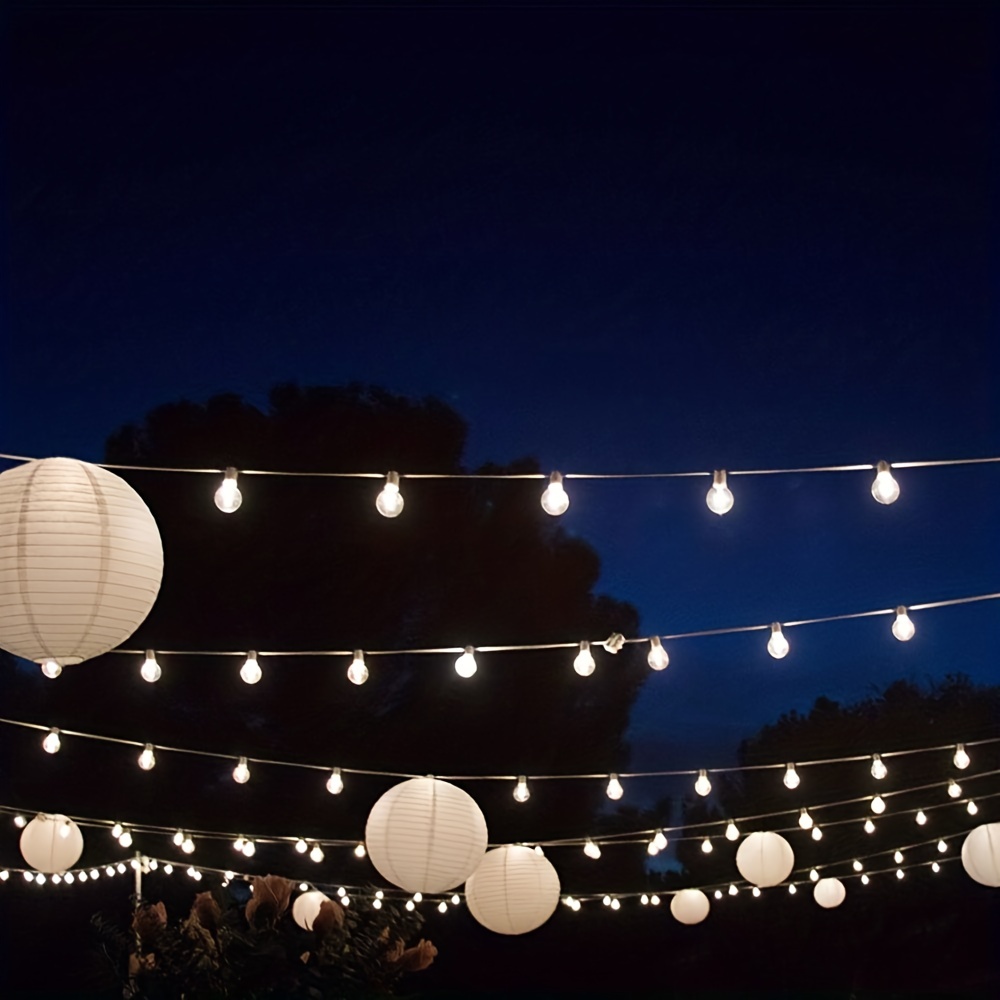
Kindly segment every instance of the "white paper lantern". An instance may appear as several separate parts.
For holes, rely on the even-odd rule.
[[[823,878],[816,882],[813,893],[815,901],[823,908],[834,908],[839,906],[844,900],[846,896],[846,890],[844,885],[838,878]]]
[[[312,929],[314,921],[319,912],[322,903],[329,900],[328,896],[317,890],[301,893],[294,901],[292,907],[292,915],[295,922],[302,928],[308,931]]]
[[[529,932],[544,924],[557,908],[560,892],[560,881],[554,868],[547,858],[524,846],[508,845],[487,852],[474,872],[467,880],[465,890],[466,900],[470,913],[483,927],[500,934],[515,935]]]
[[[20,851],[26,863],[41,873],[61,873],[73,867],[81,856],[84,844],[81,830],[75,822],[61,814],[39,814],[25,826],[20,838]]]
[[[961,858],[963,866],[970,877],[981,884],[991,887],[1000,887],[1000,822],[977,826],[966,837],[961,850]]]
[[[778,885],[790,874],[794,866],[794,856],[791,846],[781,835],[771,832],[753,832],[741,843],[736,855],[736,865],[741,875],[752,884],[762,887],[768,887]]]
[[[41,663],[50,659],[64,667],[99,655],[127,640],[145,619],[159,591],[163,568],[162,544],[155,521],[141,498],[124,480],[105,469],[73,459],[51,458],[23,464],[0,474],[0,646],[14,654]]]
[[[687,925],[692,925],[700,923],[708,916],[710,909],[710,901],[705,893],[697,889],[684,889],[676,893],[671,900],[670,907],[671,914],[681,923]]]
[[[477,804],[466,792],[451,784],[434,778],[411,778],[388,790],[373,806],[366,825],[365,841],[370,859],[379,873],[393,884],[409,892],[439,893],[460,885],[475,871],[485,852],[488,839],[485,819]]]

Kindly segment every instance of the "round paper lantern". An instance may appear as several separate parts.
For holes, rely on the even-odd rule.
[[[47,873],[61,873],[73,867],[81,856],[84,844],[81,830],[75,822],[61,814],[39,814],[26,825],[20,837],[21,854],[28,865],[40,872]]]
[[[453,785],[437,779],[427,777],[409,779],[388,790],[373,806],[366,825],[365,842],[369,856],[376,870],[391,883],[410,892],[439,893],[460,885],[474,872],[485,852],[488,838],[485,819],[477,804],[467,793]]]
[[[970,877],[981,884],[991,887],[1000,887],[1000,822],[977,826],[966,837],[961,850],[961,858],[963,866]]]
[[[0,646],[18,656],[41,663],[52,660],[64,667],[99,655],[127,640],[145,619],[159,591],[163,568],[162,544],[155,521],[141,498],[124,480],[105,469],[73,459],[51,458],[27,463],[0,473]]]
[[[322,903],[329,900],[328,896],[317,890],[301,893],[294,901],[292,907],[292,915],[295,922],[306,931],[312,930],[313,922],[318,914]]]
[[[681,924],[692,925],[702,922],[708,915],[710,910],[710,903],[706,894],[699,889],[684,889],[676,893],[673,897],[670,904],[671,913]]]
[[[558,875],[548,859],[523,846],[510,845],[491,850],[484,855],[475,871],[467,880],[465,890],[466,900],[470,913],[481,925],[497,933],[511,935],[524,934],[544,924],[556,909],[559,900],[560,886]]]
[[[778,885],[790,874],[794,866],[794,856],[791,846],[781,835],[771,832],[754,832],[747,836],[741,844],[736,855],[736,865],[741,875],[752,884],[762,887],[768,887]]]
[[[846,892],[844,884],[837,878],[822,878],[814,885],[814,899],[822,908],[836,908],[845,900]]]

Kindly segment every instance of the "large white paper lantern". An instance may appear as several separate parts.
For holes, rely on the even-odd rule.
[[[439,893],[460,885],[475,871],[485,852],[488,838],[485,818],[475,801],[463,790],[444,781],[428,777],[409,779],[388,790],[373,806],[366,825],[365,842],[370,859],[379,873],[393,884],[410,892]]]
[[[834,908],[839,906],[844,900],[846,896],[846,890],[844,885],[838,878],[823,878],[815,883],[813,894],[815,901],[823,908]]]
[[[84,844],[81,830],[75,822],[61,814],[39,814],[26,825],[20,837],[20,851],[26,863],[41,873],[61,873],[73,867],[81,857]]]
[[[472,916],[486,928],[497,933],[511,935],[524,934],[544,924],[557,908],[560,892],[560,881],[554,868],[547,858],[524,846],[508,845],[489,851],[483,857],[475,871],[467,880],[465,888],[466,903]]]
[[[329,901],[329,897],[317,890],[312,890],[300,894],[294,901],[292,907],[292,918],[302,928],[308,931],[312,930],[314,920],[319,913],[321,905],[324,901]]]
[[[671,913],[681,924],[692,925],[700,923],[708,916],[710,909],[710,901],[705,893],[697,889],[683,889],[676,893],[671,900],[670,907]]]
[[[741,875],[752,884],[762,887],[768,887],[780,884],[791,872],[794,866],[794,856],[791,846],[781,835],[771,832],[755,832],[748,835],[740,845],[736,855],[736,865]]]
[[[961,850],[961,858],[963,866],[970,877],[981,884],[992,887],[1000,887],[1000,822],[977,826],[966,837]]]
[[[142,499],[124,480],[105,469],[76,459],[50,458],[27,463],[0,473],[0,646],[14,654],[41,663],[51,659],[61,666],[78,663],[108,651],[132,635],[148,614],[160,588],[164,557],[157,525]]]

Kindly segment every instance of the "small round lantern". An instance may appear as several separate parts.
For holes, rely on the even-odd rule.
[[[683,889],[676,893],[671,900],[670,906],[671,914],[681,923],[687,925],[694,925],[700,923],[708,916],[710,909],[710,901],[705,893],[697,889]]]
[[[296,924],[305,930],[311,931],[315,919],[319,912],[322,903],[329,900],[328,896],[317,890],[312,890],[300,894],[294,901],[292,907],[292,916]]]
[[[451,784],[431,777],[410,779],[394,786],[381,796],[370,812],[366,826],[365,841],[369,856],[377,871],[391,883],[409,892],[438,893],[454,888],[467,880],[482,860],[488,841],[485,818],[475,801],[466,792]]]
[[[823,878],[815,883],[813,894],[815,901],[823,908],[829,909],[838,907],[844,900],[846,896],[846,890],[844,885],[838,878]]]
[[[467,880],[465,890],[466,902],[473,917],[484,927],[499,934],[516,935],[530,932],[545,923],[556,909],[559,900],[560,884],[557,873],[547,858],[524,846],[510,845],[489,851],[483,857],[475,871]]]
[[[791,872],[794,866],[794,854],[790,845],[781,835],[773,832],[754,832],[747,836],[738,849],[736,856],[736,865],[741,875],[749,882],[760,887],[770,887],[780,884]]]
[[[75,822],[61,814],[39,814],[26,825],[20,837],[20,851],[26,863],[36,870],[47,874],[60,873],[72,868],[78,861],[82,854],[84,844],[81,830]]]
[[[961,860],[967,874],[977,882],[990,887],[1000,887],[1000,823],[982,824],[973,829],[966,837],[961,850]]]

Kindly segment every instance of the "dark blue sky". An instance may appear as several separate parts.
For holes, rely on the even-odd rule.
[[[106,434],[160,402],[233,390],[260,401],[274,382],[333,383],[356,379],[447,400],[470,421],[468,465],[530,454],[563,471],[688,470],[977,456],[1000,453],[996,352],[996,18],[987,10],[417,9],[132,10],[8,14],[6,161],[9,271],[0,409],[4,451],[100,459]],[[639,606],[645,631],[668,632],[821,615],[998,590],[996,506],[1000,469],[902,471],[900,502],[884,509],[869,497],[870,474],[735,479],[736,508],[721,520],[704,507],[705,481],[574,484],[566,526],[594,543],[603,561],[602,588]],[[819,695],[856,699],[898,677],[937,678],[959,669],[982,681],[1000,681],[993,644],[1000,618],[993,605],[921,614],[912,643],[894,642],[887,618],[792,631],[793,654],[779,664],[765,654],[763,636],[691,640],[671,646],[672,668],[650,679],[633,715],[634,766],[691,766],[728,759],[739,736]]]

